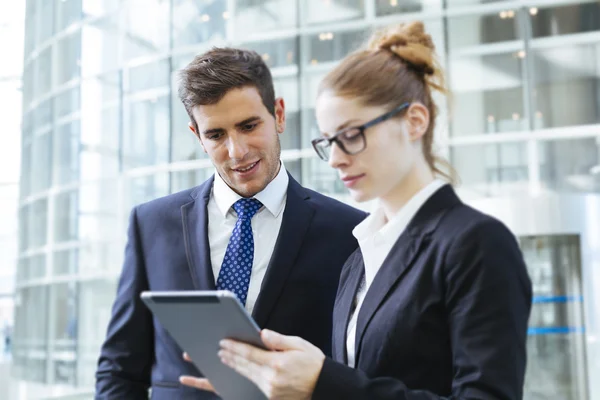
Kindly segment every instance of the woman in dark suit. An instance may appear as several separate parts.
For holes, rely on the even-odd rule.
[[[255,382],[270,399],[521,399],[526,365],[526,335],[531,302],[531,285],[521,253],[514,237],[502,223],[463,204],[450,185],[435,177],[444,175],[432,153],[436,108],[432,95],[433,90],[444,92],[442,73],[434,61],[434,46],[422,23],[416,22],[377,32],[366,48],[347,57],[322,81],[317,102],[317,120],[323,136],[312,143],[318,155],[336,169],[356,201],[379,200],[379,208],[353,230],[361,247],[348,260],[342,273],[334,311],[333,359],[326,358],[318,349],[300,338],[284,336],[270,331],[262,331],[263,341],[272,351],[265,351],[239,342],[222,341],[220,353],[222,361]],[[208,381],[184,377],[182,383],[204,389],[212,388]]]

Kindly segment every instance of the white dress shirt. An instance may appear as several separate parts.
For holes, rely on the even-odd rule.
[[[253,217],[251,221],[254,243],[254,256],[246,303],[245,307],[251,314],[255,304],[269,263],[274,249],[282,222],[283,212],[286,202],[289,177],[282,162],[281,167],[277,176],[264,189],[253,197],[261,202],[263,206]],[[208,204],[208,236],[211,254],[211,261],[215,282],[217,281],[229,240],[238,218],[232,205],[242,197],[231,189],[216,172],[210,198]]]
[[[393,218],[386,222],[386,218],[382,208],[380,207],[352,230],[357,240],[363,256],[365,271],[364,279],[360,286],[355,299],[357,305],[347,327],[346,349],[349,367],[355,367],[355,347],[357,319],[368,290],[383,262],[400,236],[418,211],[429,198],[446,183],[440,180],[435,179],[410,199],[406,204]]]

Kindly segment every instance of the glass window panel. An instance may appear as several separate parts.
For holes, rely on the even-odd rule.
[[[78,338],[77,344],[78,362],[78,377],[77,381],[80,386],[93,387],[95,380],[95,372],[97,368],[97,360],[101,344],[105,338],[106,328],[110,319],[112,304],[115,298],[116,292],[116,280],[92,280],[79,283]]]
[[[118,68],[120,61],[119,57],[120,53],[119,26],[119,19],[118,14],[111,14],[98,19],[93,20],[85,24],[82,28],[82,47],[81,72],[83,76],[89,76],[98,74]]]
[[[450,83],[453,100],[451,107],[452,116],[451,123],[451,134],[455,136],[512,131],[527,129],[528,125],[527,117],[524,115],[522,59],[516,54],[505,54],[474,56],[455,58],[450,59]]]
[[[45,134],[34,138],[32,148],[31,181],[31,188],[32,194],[34,194],[49,188],[51,183],[52,173],[52,142],[50,133]]]
[[[82,4],[82,12],[84,17],[101,16],[113,11],[117,10],[120,4],[121,0],[81,0]]]
[[[507,189],[521,190],[524,186],[528,185],[528,161],[527,147],[525,143],[518,142],[514,143],[489,144],[452,147],[451,151],[450,162],[457,172],[463,187],[486,195],[493,195],[506,194]]]
[[[53,317],[51,323],[53,327],[51,334],[54,349],[63,351],[68,350],[74,351],[78,331],[77,326],[77,315],[76,311],[77,301],[76,282],[67,282],[65,283],[57,283],[50,286],[51,294],[50,313]]]
[[[253,50],[260,54],[269,68],[283,67],[297,64],[297,56],[298,52],[297,45],[297,37],[292,37],[290,38],[281,39],[270,41],[262,41],[243,44],[239,47],[247,49]]]
[[[42,131],[48,129],[52,123],[53,119],[52,117],[53,109],[53,103],[52,99],[48,99],[38,105],[32,113],[33,115],[33,129],[38,131]]]
[[[486,15],[467,15],[448,18],[448,40],[450,51],[459,48],[469,46],[515,40],[519,38],[518,29],[519,24],[517,17],[518,10],[512,10]]]
[[[78,273],[79,253],[78,249],[71,249],[67,250],[63,250],[54,252],[53,267],[53,275],[55,276],[72,275]]]
[[[542,186],[550,190],[561,192],[600,192],[600,180],[597,172],[600,168],[600,138],[584,138],[582,139],[556,140],[539,143],[540,178],[542,182]]]
[[[71,218],[77,218],[75,222],[78,226],[80,240],[87,242],[113,240],[118,229],[118,212],[119,208],[117,192],[118,188],[118,183],[113,180],[103,180],[99,182],[82,185],[80,188],[78,210],[79,214],[73,214]],[[107,197],[107,193],[112,193],[113,195]]]
[[[140,57],[165,52],[169,46],[169,30],[170,0],[133,0],[125,4],[122,10],[124,33],[124,58],[128,60]]]
[[[243,39],[248,37],[255,33],[296,27],[298,23],[298,0],[236,0],[235,9],[235,15],[232,22],[234,27],[236,38]],[[227,18],[231,17],[227,14]]]
[[[316,24],[329,23],[337,21],[352,20],[363,18],[365,9],[364,4],[364,0],[307,0],[306,5],[306,14],[304,17],[304,21],[308,24]]]
[[[405,13],[439,11],[441,8],[441,1],[437,0],[433,1],[419,0],[413,1],[391,0],[376,0],[375,2],[376,16],[384,16]]]
[[[23,104],[24,110],[27,110],[30,104],[33,99],[33,95],[35,87],[34,81],[35,67],[37,65],[35,61],[31,61],[24,66],[22,88],[23,86]]]
[[[46,277],[46,257],[43,253],[30,257],[27,263],[25,264],[26,268],[24,272],[24,279],[31,280],[40,279]]]
[[[550,8],[540,8],[532,7],[528,9],[531,17],[532,37],[543,37],[594,31],[600,30],[600,3],[596,1],[587,3],[568,5]]]
[[[31,249],[46,245],[47,241],[47,199],[44,198],[33,202],[30,207],[29,218],[29,225],[28,229],[29,235],[29,248]]]
[[[24,252],[28,247],[28,239],[29,237],[28,232],[30,205],[25,205],[20,208],[19,213],[19,252]]]
[[[55,133],[54,148],[54,185],[62,185],[78,181],[80,168],[79,158],[80,152],[80,121],[77,120],[57,126]]]
[[[171,193],[174,193],[191,188],[201,184],[207,179],[214,174],[214,168],[209,167],[200,169],[185,171],[179,171],[171,173]]]
[[[23,199],[31,194],[31,174],[32,172],[30,167],[32,162],[31,157],[32,145],[30,141],[29,143],[24,143],[22,149],[21,167],[20,184],[20,198]]]
[[[77,31],[65,37],[57,43],[57,59],[55,60],[57,67],[57,84],[61,85],[71,80],[80,76],[81,64],[81,31],[77,29]]]
[[[169,177],[168,173],[157,173],[159,174],[149,176],[130,178],[125,185],[125,209],[129,210],[136,205],[143,203],[168,194],[169,192]]]
[[[79,21],[82,16],[82,0],[56,0],[55,4],[56,24],[56,32],[60,31],[68,27],[72,24]],[[51,1],[45,0],[46,3]]]
[[[533,95],[535,111],[535,121],[534,125],[536,129],[578,125],[596,124],[600,122],[600,63],[589,62],[591,60],[600,59],[600,44],[587,44],[536,50],[532,52],[532,60],[534,71],[533,78],[534,88]]]
[[[118,174],[119,164],[119,144],[121,128],[120,85],[120,73],[113,73],[90,79],[85,79],[82,83],[82,109],[81,113],[82,123],[86,128],[81,133],[81,176],[83,180],[97,179],[103,177],[113,177]]]
[[[36,74],[34,90],[34,98],[37,98],[49,92],[52,86],[52,47],[49,47],[41,53],[33,62],[35,66]]]
[[[138,101],[133,101],[127,104],[125,111],[125,131],[123,137],[123,162],[125,168],[132,168],[158,164],[167,162],[169,155],[169,120],[170,115],[169,104],[169,96],[161,96],[161,97]]]
[[[315,157],[303,160],[302,165],[303,169],[302,174],[303,179],[302,183],[308,187],[320,193],[331,196],[344,195],[348,193],[347,189],[339,178],[337,171],[327,163],[318,158],[315,153]],[[286,160],[286,169],[289,163]]]
[[[308,58],[307,62],[313,65],[320,63],[340,60],[349,53],[355,50],[364,43],[367,32],[363,30],[358,31],[338,32],[326,31],[306,37],[309,42]]]
[[[173,42],[175,47],[199,43],[206,43],[224,41],[227,36],[227,24],[230,23],[230,15],[226,8],[226,1],[199,0],[175,0],[173,3]],[[244,24],[248,23],[247,19]]]
[[[39,12],[40,12],[38,21],[37,22],[39,25],[37,29],[37,44],[38,46],[48,39],[53,35],[54,31],[53,17],[54,13],[53,0],[40,0],[38,7]]]
[[[54,228],[54,239],[55,243],[67,241],[77,240],[78,236],[78,223],[80,212],[78,205],[78,192],[76,189],[75,191],[63,192],[56,195],[54,201],[54,221],[52,221]]]
[[[38,19],[36,0],[27,0],[26,9],[25,29],[24,46],[24,57],[27,58],[35,46],[35,44],[38,26],[39,25],[37,21]]]
[[[204,151],[203,151],[198,138],[191,132],[188,126],[190,119],[183,105],[177,96],[172,96],[172,104],[173,116],[171,122],[172,135],[171,140],[171,158],[172,162],[199,159],[208,157]]]
[[[168,86],[170,73],[169,72],[169,60],[168,59],[135,67],[130,69],[128,75],[128,86],[125,92],[130,93],[156,88],[162,88]]]
[[[46,383],[46,371],[48,320],[48,293],[47,286],[35,286],[37,287],[24,288],[17,292],[15,303],[15,313],[16,325],[14,354],[15,352],[15,362],[20,365],[21,378],[31,382],[35,382]]]
[[[55,115],[57,119],[67,116],[80,110],[80,87],[78,86],[67,90],[56,96],[54,106]]]

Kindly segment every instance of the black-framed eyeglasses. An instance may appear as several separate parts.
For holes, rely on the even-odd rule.
[[[312,140],[313,147],[320,158],[325,161],[329,161],[332,143],[335,142],[343,152],[349,155],[354,155],[366,150],[366,145],[365,130],[370,127],[387,120],[404,110],[411,104],[405,103],[390,111],[362,125],[358,126],[345,128],[335,134],[331,137],[323,137]]]

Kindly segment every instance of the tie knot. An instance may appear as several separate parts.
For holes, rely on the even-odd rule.
[[[242,198],[234,203],[233,207],[237,214],[239,219],[246,218],[251,219],[255,214],[262,206],[262,204],[260,201],[253,198]]]

